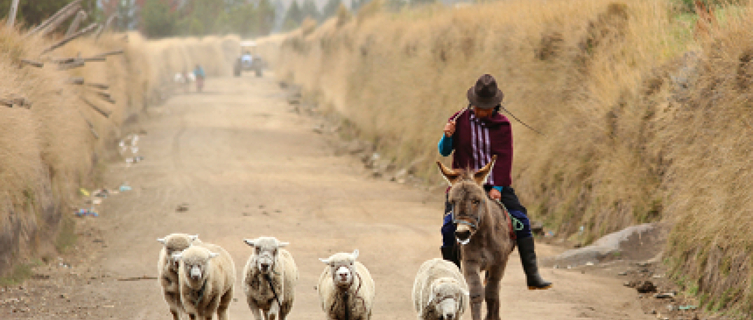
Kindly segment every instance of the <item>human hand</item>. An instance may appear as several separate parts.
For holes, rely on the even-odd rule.
[[[448,121],[444,128],[444,133],[446,137],[450,137],[454,134],[455,130],[456,122],[451,120],[452,121]]]
[[[500,191],[495,188],[492,188],[489,192],[489,197],[494,200],[498,200],[498,202],[501,198],[501,194]]]

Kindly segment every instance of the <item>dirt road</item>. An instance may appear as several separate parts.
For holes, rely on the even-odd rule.
[[[7,301],[0,306],[0,319],[171,319],[156,280],[121,281],[132,277],[155,276],[157,259],[161,245],[155,240],[172,232],[198,233],[201,239],[225,247],[233,258],[239,275],[251,251],[241,239],[270,235],[291,243],[289,249],[300,269],[300,279],[291,319],[324,319],[314,287],[324,265],[317,259],[338,252],[360,251],[359,260],[369,268],[378,287],[373,319],[416,319],[411,303],[411,289],[416,270],[424,260],[439,256],[442,197],[396,183],[370,178],[358,160],[351,156],[336,156],[326,138],[312,131],[317,120],[291,112],[284,94],[270,75],[260,79],[247,74],[240,78],[208,79],[204,93],[173,96],[165,105],[152,108],[137,127],[147,133],[139,137],[139,153],[145,160],[129,166],[120,161],[109,166],[104,180],[108,186],[130,185],[133,189],[105,199],[98,217],[83,218],[76,252],[35,270],[35,276],[23,287],[9,289],[0,294]],[[555,283],[553,290],[529,292],[515,251],[502,284],[502,319],[654,319],[641,311],[635,290],[623,287],[619,279],[570,270],[543,268],[542,275]],[[238,281],[237,300],[231,304],[230,319],[252,319]],[[539,245],[540,257],[557,253],[561,248]],[[176,211],[176,206],[187,203],[188,211]],[[18,301],[7,302],[14,293],[22,298]]]

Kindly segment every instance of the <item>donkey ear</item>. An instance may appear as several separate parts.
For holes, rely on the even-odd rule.
[[[474,174],[474,180],[475,180],[477,184],[482,185],[485,183],[496,161],[496,155],[493,155],[491,160],[489,163]]]
[[[456,171],[445,166],[442,162],[438,161],[437,160],[437,164],[439,168],[441,173],[445,179],[449,184],[451,186],[456,182],[457,182],[460,176],[460,174],[456,172]]]

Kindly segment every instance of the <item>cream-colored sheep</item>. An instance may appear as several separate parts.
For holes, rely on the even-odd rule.
[[[416,276],[414,283],[412,296],[416,313],[417,312],[419,320],[459,320],[464,312],[469,293],[467,284],[459,269],[454,263],[437,258],[426,261],[422,264]]]
[[[285,320],[291,309],[294,301],[294,290],[299,277],[297,267],[291,255],[287,250],[281,248],[289,245],[272,237],[261,237],[254,240],[247,239],[243,241],[254,249],[243,271],[244,277],[243,288],[247,298],[247,302],[256,320],[262,320],[262,310],[265,320],[275,320],[279,314],[279,320]]]
[[[184,312],[181,304],[179,290],[179,279],[178,275],[179,261],[174,257],[195,243],[202,243],[198,239],[198,235],[191,235],[180,233],[175,233],[156,240],[164,245],[160,253],[158,263],[158,282],[162,287],[164,298],[173,316],[174,320],[179,320]]]
[[[318,285],[318,291],[322,308],[329,320],[369,320],[371,316],[373,303],[375,295],[375,284],[367,268],[356,260],[359,250],[355,250],[352,254],[346,253],[337,253],[326,259],[319,259],[328,265],[321,274]]]
[[[233,261],[229,253],[222,248],[211,244],[203,243],[189,247],[177,256],[180,261],[179,273],[181,301],[184,309],[191,319],[210,320],[216,312],[218,320],[228,320],[227,310],[232,300],[236,273]]]

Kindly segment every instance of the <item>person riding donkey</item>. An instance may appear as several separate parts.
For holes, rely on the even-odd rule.
[[[550,288],[552,283],[544,280],[539,274],[534,246],[534,241],[526,209],[519,201],[511,185],[512,181],[511,174],[513,155],[512,129],[509,119],[499,112],[504,95],[493,76],[484,73],[467,92],[469,107],[456,113],[449,119],[444,128],[444,134],[438,144],[439,152],[444,157],[453,154],[452,168],[478,170],[491,161],[492,157],[496,155],[496,162],[483,187],[490,198],[501,202],[512,216],[523,224],[523,229],[515,231],[517,246],[530,290],[541,290]],[[443,239],[441,250],[443,259],[451,261],[460,266],[459,248],[455,235],[456,225],[453,221],[451,204],[446,201],[444,222],[441,231]]]

